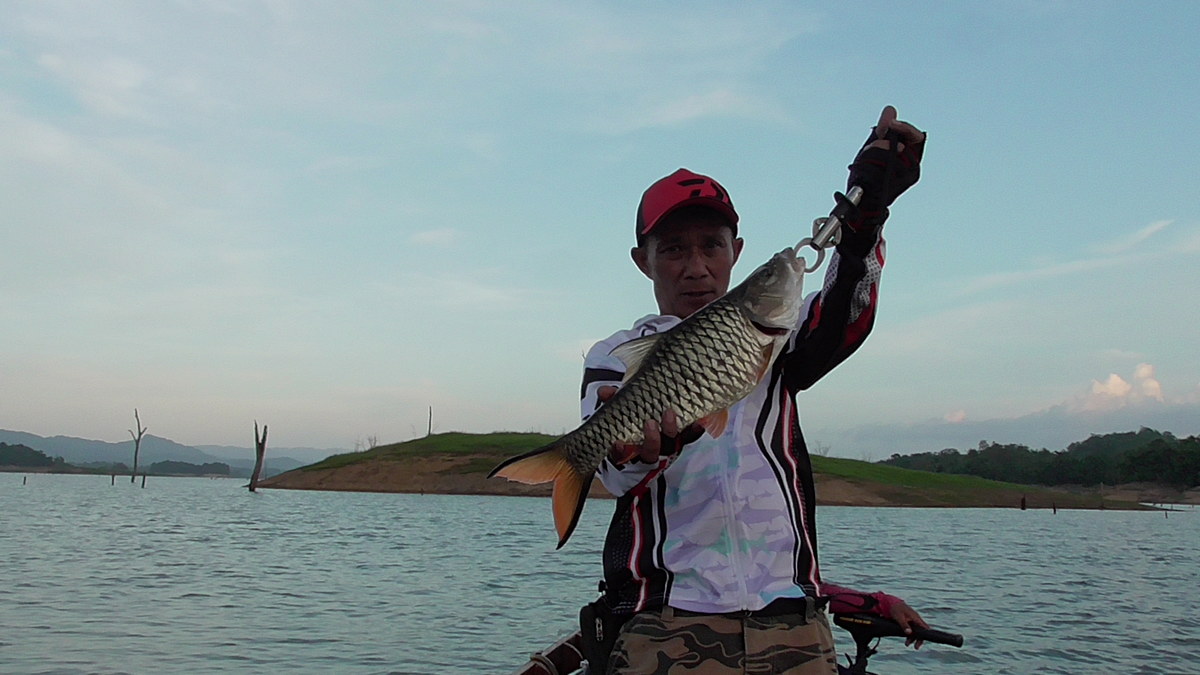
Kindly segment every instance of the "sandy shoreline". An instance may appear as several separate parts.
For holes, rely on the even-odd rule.
[[[463,471],[477,456],[466,455],[450,457],[426,457],[417,462],[402,462],[377,459],[332,469],[316,470],[295,470],[260,481],[262,488],[403,493],[550,496],[550,485],[529,486],[497,479],[488,479],[479,473]],[[1028,508],[1123,508],[1115,502],[1170,504],[1200,504],[1200,490],[1181,492],[1153,485],[1109,486],[1102,491],[1080,488],[1076,490],[1035,488],[1027,490],[1010,489],[983,491],[973,495],[968,503],[948,503],[929,491],[871,483],[864,483],[818,473],[815,477],[819,505],[870,506],[934,506],[1004,507],[1019,508],[1023,496]],[[591,497],[610,497],[597,480],[592,487]]]

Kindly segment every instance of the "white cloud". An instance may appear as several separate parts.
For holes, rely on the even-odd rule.
[[[0,178],[11,190],[5,213],[13,226],[5,241],[13,274],[0,285],[21,286],[40,296],[42,287],[58,295],[63,284],[80,287],[84,294],[118,293],[130,290],[122,284],[141,283],[154,290],[183,279],[219,275],[227,279],[231,266],[243,268],[261,260],[263,231],[238,201],[239,178],[245,174],[239,167],[214,166],[183,149],[154,139],[131,136],[100,137],[65,126],[54,120],[43,121],[23,114],[0,96],[0,127],[8,131],[0,136]],[[46,269],[55,269],[55,275],[44,275]]]
[[[354,174],[383,168],[384,162],[380,158],[364,156],[330,155],[322,155],[306,167],[306,173],[315,176],[327,176],[343,174]]]
[[[1077,412],[1092,412],[1116,410],[1129,406],[1138,406],[1152,401],[1163,404],[1164,400],[1161,384],[1156,378],[1154,365],[1141,363],[1136,366],[1132,383],[1112,372],[1104,381],[1093,380],[1089,392],[1068,403],[1068,409]]]
[[[415,233],[410,237],[410,242],[419,245],[448,246],[455,243],[460,239],[460,234],[455,228],[439,228],[441,229],[428,230]]]
[[[1191,253],[1200,253],[1200,230],[1192,233],[1181,241],[1179,248],[1180,252]]]
[[[961,409],[946,413],[943,418],[947,423],[958,424],[966,421],[967,416],[966,411]]]
[[[1106,255],[1118,255],[1125,254],[1172,224],[1174,220],[1158,220],[1112,241],[1103,243],[1093,247],[1096,252]]]
[[[555,292],[503,284],[498,277],[502,274],[496,270],[480,270],[476,276],[470,277],[459,274],[433,274],[410,272],[398,281],[383,281],[371,283],[371,287],[384,295],[396,299],[406,307],[426,306],[459,312],[465,308],[475,312],[495,313],[517,309],[524,311],[532,311],[543,304]]]
[[[1141,395],[1158,401],[1162,403],[1164,399],[1161,385],[1155,377],[1155,366],[1145,363],[1141,363],[1136,367],[1134,377]]]
[[[1102,382],[1093,379],[1091,387],[1091,393],[1096,396],[1102,399],[1122,399],[1128,396],[1133,390],[1132,386],[1122,378],[1115,374],[1110,374],[1108,378]]]
[[[38,60],[38,64],[51,74],[68,83],[75,91],[81,102],[90,109],[103,115],[149,121],[141,89],[150,78],[151,72],[147,67],[128,58],[109,56],[97,60],[56,54],[43,54]]]
[[[1108,268],[1117,271],[1140,263],[1144,264],[1166,255],[1173,255],[1193,253],[1200,249],[1200,236],[1191,237],[1186,233],[1166,251],[1138,250],[1140,245],[1172,225],[1175,220],[1160,220],[1151,223],[1140,229],[1113,240],[1092,245],[1089,249],[1093,256],[1061,261],[1053,260],[1030,268],[1018,269],[979,276],[963,284],[957,295],[966,296],[992,289],[1011,287],[1038,281],[1083,275]]]
[[[1035,281],[1084,273],[1107,267],[1115,267],[1128,263],[1114,258],[1098,258],[1060,262],[1034,268],[1002,272],[980,276],[965,283],[958,294],[965,296],[992,289],[1013,286]]]
[[[658,95],[652,100],[646,100],[622,114],[598,116],[593,121],[598,130],[611,134],[622,134],[648,128],[672,126],[700,119],[719,117],[777,121],[787,119],[788,115],[777,105],[768,100],[727,87],[720,87],[701,93],[676,91]]]
[[[763,64],[782,46],[819,27],[813,13],[785,6],[715,9],[693,12],[537,3],[518,5],[466,2],[456,7],[386,4],[363,7],[350,14],[309,4],[142,6],[41,3],[25,7],[17,25],[41,56],[40,65],[90,110],[112,118],[177,125],[214,112],[224,119],[237,110],[301,111],[417,130],[416,139],[465,135],[464,145],[490,158],[498,141],[479,130],[478,119],[519,113],[527,121],[526,98],[529,93],[549,94],[548,100],[568,109],[541,108],[559,124],[582,124],[616,133],[714,116],[772,120],[787,117],[762,84]],[[362,35],[385,25],[388,40],[363,40]],[[161,30],[164,25],[186,24],[187,30]]]

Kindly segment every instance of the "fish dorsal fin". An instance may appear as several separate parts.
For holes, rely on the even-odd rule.
[[[642,365],[646,357],[654,348],[662,334],[651,334],[624,343],[612,350],[611,354],[623,362],[626,367],[626,373],[623,381],[628,381]]]
[[[729,409],[724,409],[700,419],[697,423],[702,427],[714,438],[720,437],[724,432],[728,423],[729,413]]]

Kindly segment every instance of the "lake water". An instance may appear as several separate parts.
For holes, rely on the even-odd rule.
[[[238,480],[149,478],[145,488],[102,476],[0,475],[0,672],[9,674],[160,673],[508,673],[572,628],[579,605],[594,598],[601,541],[612,501],[592,501],[567,548],[556,552],[548,499],[278,491],[250,494]],[[899,509],[824,507],[819,510],[823,566],[827,579],[866,590],[882,589],[904,597],[933,625],[966,635],[964,649],[930,645],[915,653],[892,640],[871,663],[878,673],[1200,673],[1200,512],[1030,511],[983,509]],[[845,633],[835,628],[841,653],[853,647]]]

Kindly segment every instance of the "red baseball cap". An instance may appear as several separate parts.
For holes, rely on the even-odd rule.
[[[738,217],[727,191],[712,178],[681,168],[675,172],[655,182],[644,192],[637,212],[636,233],[638,246],[642,245],[647,234],[668,215],[680,207],[692,205],[704,206],[714,210],[727,218],[736,238]]]

